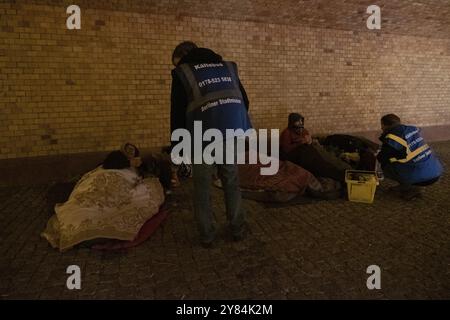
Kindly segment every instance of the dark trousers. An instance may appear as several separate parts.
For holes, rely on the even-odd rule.
[[[210,199],[210,191],[214,173],[217,168],[222,184],[224,193],[227,219],[230,225],[233,235],[238,236],[243,232],[243,228],[245,221],[245,213],[242,207],[242,202],[238,176],[238,166],[234,164],[226,165],[193,164],[194,195],[194,212],[200,235],[201,241],[206,243],[213,241],[216,235],[216,223],[214,215],[212,211]]]
[[[412,184],[406,181],[397,173],[393,165],[388,164],[383,166],[382,167],[383,173],[386,178],[393,180],[397,182],[402,186],[405,188],[408,188],[414,186],[421,186],[423,187],[428,186],[433,184],[439,180],[439,177],[434,178],[427,181]]]
[[[305,144],[298,147],[287,155],[286,159],[298,165],[312,173],[314,176],[319,177],[331,178],[337,181],[344,182],[345,180],[345,169],[339,168],[324,159],[322,155],[314,146]]]
[[[386,165],[382,166],[383,173],[385,177],[391,180],[393,180],[397,182],[402,186],[407,187],[413,185],[407,182],[398,174],[393,166],[388,164],[389,165]]]

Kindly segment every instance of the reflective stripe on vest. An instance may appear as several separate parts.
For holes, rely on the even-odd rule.
[[[407,154],[409,150],[409,149],[407,141],[403,139],[402,138],[392,134],[388,134],[387,136],[386,134],[386,138],[393,140],[403,146],[407,149]]]
[[[236,78],[232,76],[234,89],[222,90],[208,93],[203,96],[201,92],[194,74],[189,64],[183,64],[179,66],[185,76],[190,88],[192,89],[192,101],[190,101],[187,107],[187,113],[191,112],[202,106],[207,104],[208,102],[215,101],[222,99],[233,98],[241,100],[243,104],[243,96]],[[223,61],[222,64],[227,67],[230,73],[236,75],[235,69],[232,63]]]
[[[402,138],[392,134],[388,134],[387,136],[386,134],[386,138],[390,139],[398,143],[406,148],[406,153],[407,155],[405,159],[390,158],[390,162],[392,163],[397,162],[401,163],[405,163],[410,161],[419,155],[423,152],[427,151],[430,147],[426,144],[422,146],[411,152],[410,148],[406,140],[402,139]]]

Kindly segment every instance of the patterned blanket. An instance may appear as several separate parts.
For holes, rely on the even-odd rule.
[[[100,167],[85,174],[77,184],[71,194],[67,202],[55,206],[55,214],[50,219],[45,230],[41,235],[54,247],[62,251],[69,249],[75,245],[85,241],[100,238],[116,239],[130,241],[135,239],[144,223],[159,211],[159,208],[164,201],[164,194],[163,189],[157,178],[149,178],[142,180],[132,169],[114,170],[106,170]]]

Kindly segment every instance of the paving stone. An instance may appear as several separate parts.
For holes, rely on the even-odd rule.
[[[197,231],[194,226],[191,202],[192,184],[187,182],[177,189],[172,200],[172,214],[166,224],[151,238],[139,247],[123,252],[99,252],[80,247],[64,253],[53,249],[39,236],[48,221],[45,198],[49,186],[0,188],[0,206],[2,221],[0,249],[0,298],[5,299],[213,299],[405,299],[450,299],[450,201],[450,176],[446,173],[438,183],[426,189],[422,199],[408,203],[394,197],[387,190],[393,184],[387,181],[378,187],[375,202],[370,205],[353,203],[341,200],[280,208],[268,208],[263,204],[248,200],[243,201],[252,231],[248,238],[239,243],[230,242],[225,226],[226,222],[221,190],[214,188],[212,197],[220,231],[216,249],[207,250],[199,247]],[[69,291],[65,286],[67,278],[66,267],[72,264],[80,265],[82,272],[82,291]],[[367,267],[372,264],[379,265],[382,272],[382,290],[367,290]],[[433,144],[448,171],[450,163],[450,141]]]

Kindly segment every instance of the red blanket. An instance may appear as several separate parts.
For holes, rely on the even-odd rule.
[[[103,250],[107,251],[114,250],[122,250],[137,246],[147,240],[168,217],[169,211],[168,209],[161,207],[159,212],[153,216],[146,222],[144,223],[135,239],[132,241],[110,240],[106,242],[101,244],[97,244],[91,247],[92,249],[97,250]]]
[[[303,194],[313,178],[312,174],[306,170],[288,161],[280,161],[279,170],[276,175],[268,176],[264,176],[260,174],[261,164],[247,164],[239,165],[239,173],[240,185],[242,189],[271,191],[278,192],[283,192],[299,194]]]

